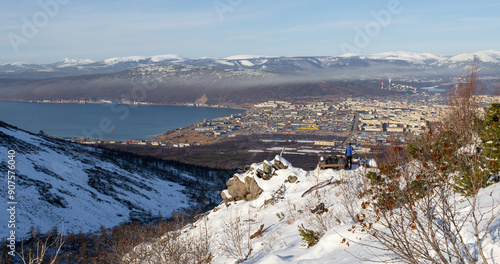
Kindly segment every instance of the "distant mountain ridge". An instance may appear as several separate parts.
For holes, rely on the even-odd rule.
[[[146,83],[154,83],[154,89],[146,89],[139,101],[170,104],[175,103],[193,103],[205,95],[209,104],[232,103],[253,103],[267,100],[288,99],[319,96],[368,95],[380,95],[391,94],[381,90],[380,82],[390,78],[414,85],[448,85],[465,71],[467,67],[476,62],[480,67],[480,75],[486,82],[487,90],[496,91],[500,74],[500,51],[488,50],[451,56],[434,55],[429,53],[389,52],[368,55],[350,54],[334,57],[328,56],[281,57],[246,55],[231,56],[222,59],[212,58],[198,58],[192,59],[170,54],[149,57],[139,56],[106,59],[102,61],[63,59],[63,61],[51,64],[30,64],[10,63],[0,64],[0,99],[9,100],[78,99],[105,99],[118,100],[125,99]]]
[[[132,68],[154,66],[179,65],[202,66],[224,69],[249,69],[293,73],[330,68],[334,66],[342,66],[344,62],[351,60],[380,61],[398,61],[416,64],[425,64],[430,67],[441,66],[454,68],[458,66],[463,66],[475,62],[482,64],[500,64],[500,51],[491,50],[453,55],[437,55],[429,53],[419,53],[399,51],[378,53],[370,55],[352,54],[346,54],[338,56],[306,56],[290,57],[247,55],[236,55],[223,58],[186,58],[172,54],[152,56],[136,56],[108,58],[101,61],[95,61],[88,59],[74,59],[66,58],[61,61],[49,64],[34,64],[18,62],[0,64],[0,78],[23,79],[34,79],[60,77],[91,74],[113,73]],[[25,76],[31,73],[31,77]]]

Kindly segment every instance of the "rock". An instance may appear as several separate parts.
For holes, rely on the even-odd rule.
[[[234,177],[232,178],[231,178],[226,182],[226,186],[228,186],[228,187],[233,185],[234,181],[235,181]]]
[[[260,178],[263,178],[261,177],[265,174],[264,171],[263,171],[259,169],[257,169],[256,172],[256,176]]]
[[[253,177],[246,176],[243,183],[237,176],[234,176],[226,182],[227,187],[228,187],[226,191],[221,192],[221,197],[226,204],[228,203],[226,202],[243,200],[250,201],[258,198],[263,191],[258,185]]]
[[[229,180],[228,183],[230,180],[232,184],[230,185],[228,185],[228,191],[229,195],[231,195],[230,201],[234,200],[235,201],[245,199],[245,196],[247,192],[245,187],[245,183],[241,182],[238,177],[235,176]]]
[[[328,210],[327,207],[326,209],[324,203],[320,203],[317,207],[310,211],[313,213],[318,214],[322,214],[329,211]]]
[[[288,178],[288,182],[293,183],[294,183],[298,180],[297,176],[293,175],[289,175]]]
[[[250,201],[255,199],[258,198],[263,191],[259,186],[253,177],[246,177],[245,180],[245,186],[247,193],[245,196],[247,201]]]
[[[270,174],[266,173],[263,171],[259,169],[258,168],[256,172],[257,177],[261,178],[265,180],[267,180],[271,179],[272,176]]]
[[[289,166],[285,166],[281,161],[277,160],[273,160],[273,168],[277,170],[283,169],[287,169],[288,167]]]
[[[264,173],[269,174],[273,173],[272,172],[272,168],[273,169],[272,165],[268,164],[267,162],[263,162],[263,169]]]
[[[227,193],[225,192],[227,191],[223,191],[221,192],[221,196],[223,200],[223,201],[227,201],[231,200],[232,197]]]
[[[272,176],[268,174],[264,174],[263,176],[262,174],[262,179],[266,180],[270,180],[272,177]]]

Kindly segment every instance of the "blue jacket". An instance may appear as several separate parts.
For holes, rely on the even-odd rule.
[[[345,150],[345,156],[352,157],[352,153],[353,149],[352,146],[348,145]]]

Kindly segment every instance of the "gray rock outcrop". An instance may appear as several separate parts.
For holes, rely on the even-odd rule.
[[[226,182],[228,192],[231,197],[227,197],[223,191],[221,194],[221,196],[225,203],[232,201],[244,200],[249,201],[254,200],[259,197],[259,196],[263,191],[258,185],[253,177],[245,177],[243,182],[236,176],[234,176]]]

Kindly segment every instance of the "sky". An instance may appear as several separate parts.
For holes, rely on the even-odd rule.
[[[41,0],[35,1],[22,0],[18,1],[1,1],[0,6],[0,62],[53,63],[67,58],[101,60],[112,57],[145,56],[173,54],[189,58],[209,57],[220,58],[237,55],[298,56],[337,56],[347,53],[371,54],[392,51],[426,52],[442,55],[451,55],[486,50],[500,50],[500,3],[496,0],[475,1],[449,0],[434,1],[426,0],[359,0],[355,1],[317,0],[149,0]]]

